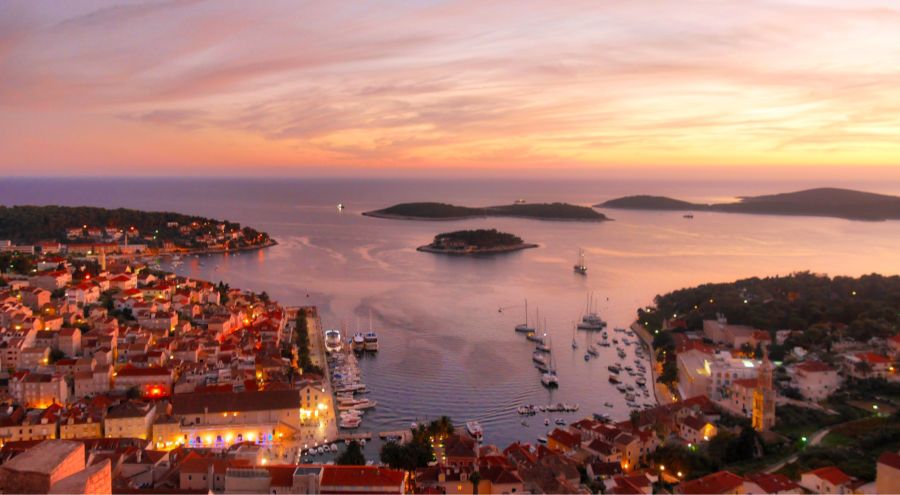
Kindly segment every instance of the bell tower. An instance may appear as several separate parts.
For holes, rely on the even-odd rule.
[[[775,391],[773,387],[774,366],[768,358],[767,352],[764,347],[763,352],[763,360],[758,373],[757,384],[753,397],[752,424],[753,428],[760,432],[766,431],[772,428],[775,423]]]

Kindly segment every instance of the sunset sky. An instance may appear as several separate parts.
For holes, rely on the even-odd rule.
[[[390,170],[415,172],[524,170],[538,175],[560,170],[670,170],[686,166],[717,171],[828,166],[823,173],[866,165],[868,171],[900,179],[900,3],[896,0],[768,0],[712,1],[683,0],[302,2],[190,1],[122,2],[30,1],[0,2],[0,172],[5,175],[316,174]]]

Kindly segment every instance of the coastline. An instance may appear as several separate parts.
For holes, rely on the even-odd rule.
[[[167,254],[194,254],[198,255],[205,254],[221,254],[235,252],[253,251],[275,246],[279,244],[275,239],[270,239],[270,241],[266,243],[257,245],[248,246],[232,249],[217,248],[213,249],[200,249],[159,253],[160,255]]]
[[[416,250],[421,252],[425,252],[437,254],[442,254],[462,256],[471,255],[479,255],[484,254],[488,255],[497,254],[509,253],[527,249],[536,248],[540,246],[538,244],[524,243],[513,246],[507,246],[474,250],[450,250],[431,247],[430,245],[419,246]]]
[[[489,215],[470,215],[450,217],[423,217],[400,215],[381,213],[378,211],[370,211],[366,212],[362,212],[361,215],[376,218],[395,220],[429,221],[450,221],[477,218],[487,218]]]
[[[370,211],[368,212],[362,212],[361,215],[376,218],[395,220],[430,221],[450,221],[463,220],[477,218],[516,218],[545,221],[558,221],[575,222],[596,223],[608,221],[613,221],[613,219],[608,217],[591,219],[582,218],[544,217],[521,215],[469,215],[449,217],[422,217],[381,213],[377,211]]]

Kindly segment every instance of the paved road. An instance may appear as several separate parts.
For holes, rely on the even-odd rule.
[[[832,429],[843,424],[843,423],[827,427],[819,430],[813,433],[812,436],[808,437],[808,441],[807,446],[814,446],[819,444]],[[800,453],[800,451],[764,470],[765,473],[772,473],[778,471],[786,465],[797,460]]]
[[[653,338],[647,330],[638,322],[634,322],[630,327],[635,333],[644,343],[649,348],[649,357],[652,381],[654,385],[653,390],[656,403],[662,405],[672,403],[672,395],[667,386],[657,381],[658,375],[655,351],[652,345]]]

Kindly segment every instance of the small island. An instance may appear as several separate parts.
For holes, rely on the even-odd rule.
[[[819,188],[787,193],[739,198],[738,202],[711,204],[698,204],[661,196],[642,195],[622,197],[599,204],[594,207],[640,210],[673,211],[708,211],[732,213],[835,217],[854,220],[879,221],[900,219],[900,197],[838,188]]]
[[[518,236],[493,229],[479,229],[477,230],[464,230],[440,234],[436,235],[432,243],[427,245],[421,246],[416,250],[420,251],[443,254],[465,255],[480,254],[494,254],[511,252],[525,249],[539,247],[535,244],[526,243]]]
[[[479,217],[510,217],[562,221],[603,221],[610,219],[589,207],[562,203],[536,203],[532,204],[518,203],[507,205],[480,207],[468,207],[436,202],[415,202],[413,203],[402,203],[382,209],[362,213],[367,216],[382,218],[410,220],[455,220]]]

